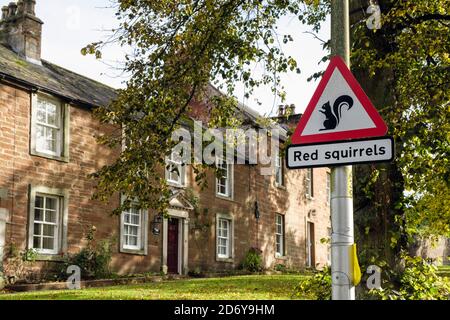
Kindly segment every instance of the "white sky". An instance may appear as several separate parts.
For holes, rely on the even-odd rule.
[[[124,76],[121,76],[120,72],[112,67],[119,61],[123,61],[124,50],[117,46],[108,48],[103,54],[103,61],[98,61],[91,57],[81,56],[80,51],[86,44],[105,39],[110,29],[117,25],[114,14],[116,10],[109,8],[112,0],[37,0],[37,16],[44,21],[42,48],[42,58],[66,68],[104,83],[116,88],[123,87]],[[296,58],[302,71],[300,75],[293,73],[283,76],[283,84],[286,88],[287,94],[286,104],[295,104],[298,112],[303,112],[311,97],[317,84],[313,82],[308,83],[307,78],[314,73],[325,68],[322,63],[319,67],[318,63],[325,53],[322,49],[321,42],[309,34],[305,34],[309,29],[301,25],[297,19],[284,18],[279,25],[279,33],[290,33],[296,41],[285,48],[286,54]],[[238,86],[236,96],[239,100],[263,114],[276,113],[276,106],[280,103],[274,97],[269,88],[262,88],[256,91],[253,97],[244,101],[242,86]],[[319,35],[321,39],[328,40],[330,31],[328,21]],[[0,0],[0,6],[6,5],[12,0]],[[263,103],[260,107],[256,102],[256,98]]]

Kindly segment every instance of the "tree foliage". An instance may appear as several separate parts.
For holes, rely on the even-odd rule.
[[[130,199],[136,197],[144,207],[163,209],[170,194],[160,170],[164,165],[164,159],[171,147],[170,139],[173,132],[187,116],[192,102],[208,100],[213,110],[211,124],[229,118],[229,110],[237,105],[231,94],[237,81],[242,81],[246,87],[248,96],[252,93],[252,89],[263,84],[270,84],[282,98],[284,93],[280,88],[280,74],[289,70],[298,71],[297,63],[292,57],[284,55],[280,44],[293,41],[291,35],[280,35],[277,31],[277,20],[286,15],[296,15],[308,22],[317,24],[326,14],[326,10],[310,10],[323,6],[316,1],[310,0],[301,1],[217,0],[189,0],[173,1],[119,0],[117,4],[117,16],[121,24],[110,40],[132,48],[134,52],[126,57],[125,71],[131,75],[126,89],[120,91],[118,98],[108,107],[99,109],[97,114],[103,122],[114,125],[118,128],[115,133],[104,137],[100,141],[116,148],[125,138],[127,147],[116,162],[100,170],[95,176],[98,180],[97,198],[108,199],[114,192],[121,192]],[[105,43],[97,42],[87,46],[81,52],[101,57],[101,51]],[[206,92],[212,82],[227,92],[230,96],[209,97]],[[266,72],[261,76],[255,76],[252,71],[256,63],[262,65]],[[128,200],[123,206],[130,205]]]
[[[389,126],[391,134],[395,137],[397,151],[395,163],[387,166],[372,166],[359,183],[364,186],[364,193],[358,196],[363,209],[362,214],[371,214],[385,230],[385,239],[398,249],[416,236],[449,236],[450,216],[449,196],[450,174],[449,158],[450,148],[450,29],[450,1],[444,0],[393,1],[379,1],[382,13],[382,28],[378,30],[369,30],[363,21],[357,19],[354,26],[352,64],[367,82],[363,83],[377,102],[379,110]],[[384,211],[388,216],[379,215]]]
[[[169,194],[162,175],[157,172],[164,164],[164,158],[171,146],[170,139],[172,133],[189,113],[191,102],[208,100],[206,92],[209,83],[214,83],[231,95],[237,81],[243,81],[250,96],[252,89],[264,84],[270,84],[275,92],[284,98],[280,74],[287,71],[299,71],[296,61],[282,52],[281,43],[292,42],[292,35],[280,35],[275,27],[282,16],[292,15],[317,30],[330,12],[329,1],[309,0],[193,0],[171,1],[117,0],[117,15],[121,25],[112,39],[133,48],[133,54],[127,56],[126,70],[131,76],[126,89],[120,91],[119,97],[111,106],[99,110],[98,114],[101,120],[121,128],[115,135],[104,137],[103,142],[115,146],[122,143],[123,135],[129,143],[116,162],[98,172],[99,186],[97,196],[105,198],[118,191],[132,197],[137,196],[145,207],[163,208]],[[400,248],[415,235],[449,235],[450,214],[449,199],[450,167],[448,162],[450,147],[450,31],[450,0],[381,0],[380,4],[382,13],[382,29],[370,31],[366,26],[365,7],[360,7],[362,1],[352,1],[352,67],[389,126],[390,132],[395,138],[397,147],[396,162],[387,165],[357,167],[356,196],[358,229],[361,236],[370,235],[373,230],[384,235],[383,241]],[[216,124],[229,117],[229,110],[237,103],[231,98],[222,97],[208,102],[215,107]],[[103,43],[94,43],[84,49],[84,53],[93,53],[100,57]],[[252,72],[255,64],[263,65],[265,72],[261,77]],[[200,178],[205,175],[198,171]]]

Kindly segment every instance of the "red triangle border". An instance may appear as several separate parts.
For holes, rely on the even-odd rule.
[[[341,57],[336,56],[331,59],[330,63],[321,80],[296,129],[292,137],[292,144],[303,144],[321,142],[366,138],[384,136],[388,132],[388,128],[384,121],[362,88]],[[308,135],[302,135],[302,134],[324,91],[336,67],[340,72],[374,123],[376,128],[362,129],[331,133]]]

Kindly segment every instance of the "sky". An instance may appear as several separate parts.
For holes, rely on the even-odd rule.
[[[124,59],[125,50],[118,46],[109,46],[103,53],[102,62],[91,56],[81,56],[80,49],[90,43],[106,39],[110,30],[118,25],[115,15],[115,9],[111,7],[111,0],[37,0],[36,15],[43,21],[42,58],[73,71],[109,85],[115,88],[124,87],[125,76],[114,66],[119,66]],[[306,32],[311,31],[308,27],[301,25],[296,18],[283,18],[279,24],[279,32],[292,34],[295,42],[284,48],[286,54],[294,57],[298,61],[302,74],[290,73],[283,76],[282,81],[287,93],[285,104],[296,104],[296,112],[303,112],[314,92],[317,82],[307,82],[307,78],[314,73],[325,69],[324,64],[318,65],[319,60],[327,53],[322,50],[322,43]],[[238,84],[235,96],[241,102],[266,115],[275,115],[280,102],[267,87],[258,89],[249,99],[245,100],[243,86]],[[318,35],[322,40],[328,40],[330,36],[330,24],[328,20]],[[0,0],[0,6],[6,5],[12,0]],[[263,105],[257,104],[258,99]]]

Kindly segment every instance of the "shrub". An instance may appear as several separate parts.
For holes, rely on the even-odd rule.
[[[396,270],[389,270],[383,274],[382,290],[370,290],[368,296],[371,298],[387,300],[448,300],[450,297],[450,286],[448,280],[439,276],[437,267],[429,263],[424,259],[420,257],[411,257],[403,255],[404,266]]]
[[[276,265],[275,266],[275,271],[286,273],[288,271],[286,265],[282,264],[278,264]]]
[[[247,253],[242,265],[244,269],[249,271],[252,272],[258,272],[262,270],[262,253],[260,249],[256,248],[251,248]]]
[[[300,297],[304,297],[306,296],[311,299],[320,300],[331,300],[331,293],[332,288],[331,283],[332,283],[331,274],[331,268],[327,266],[322,270],[318,271],[314,271],[313,276],[308,278],[300,283],[295,289],[295,294]]]
[[[6,256],[3,267],[3,275],[5,284],[13,284],[23,282],[32,282],[32,275],[30,271],[30,267],[35,261],[37,257],[37,252],[33,249],[29,249],[24,251],[20,251],[15,244],[11,244],[6,252],[5,256]]]
[[[110,264],[112,259],[112,245],[114,241],[108,240],[103,240],[96,244],[95,237],[96,228],[92,227],[87,236],[88,243],[87,246],[77,253],[69,256],[60,273],[60,277],[64,279],[68,277],[66,271],[69,265],[75,265],[80,267],[82,279],[99,279],[109,277],[112,275],[110,268]]]

